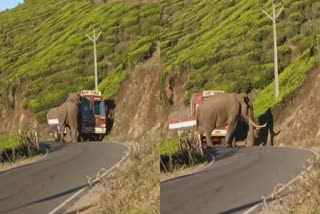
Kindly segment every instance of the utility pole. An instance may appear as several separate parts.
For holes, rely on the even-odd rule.
[[[95,91],[98,91],[98,78],[97,65],[96,46],[96,42],[101,34],[101,32],[99,33],[97,37],[96,36],[96,32],[94,27],[93,32],[93,38],[91,38],[88,34],[84,34],[94,43],[94,66],[95,82]]]
[[[281,8],[276,15],[276,6],[273,0],[272,2],[272,16],[267,13],[263,8],[262,11],[266,16],[272,20],[273,26],[273,32],[274,50],[274,67],[275,85],[275,99],[277,99],[279,95],[279,91],[278,72],[278,63],[277,46],[277,39],[276,26],[276,22],[278,17],[281,13],[283,9],[283,5],[281,1]]]

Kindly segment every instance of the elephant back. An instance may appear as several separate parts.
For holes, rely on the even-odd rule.
[[[68,102],[73,103],[74,103],[78,105],[79,103],[80,105],[80,95],[77,93],[70,93],[67,98],[65,102],[70,103]]]
[[[47,116],[51,118],[55,118],[58,117],[59,113],[59,107],[55,107],[53,108],[52,108],[48,111]]]

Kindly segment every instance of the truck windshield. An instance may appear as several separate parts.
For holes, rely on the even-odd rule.
[[[94,101],[94,110],[96,115],[102,115],[106,114],[104,112],[104,103],[101,101]]]
[[[83,97],[81,101],[81,114],[84,115],[92,115],[93,113],[90,107],[90,102],[87,98]]]

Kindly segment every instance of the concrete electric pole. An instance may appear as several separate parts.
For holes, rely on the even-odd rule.
[[[279,95],[279,91],[278,72],[278,63],[277,46],[277,39],[276,26],[276,22],[278,17],[281,13],[283,9],[282,1],[281,4],[281,8],[276,15],[276,8],[274,1],[272,1],[272,16],[267,13],[264,9],[262,11],[266,16],[272,20],[273,24],[273,32],[274,50],[274,67],[275,85],[275,99],[277,99]]]
[[[96,42],[101,34],[101,32],[99,33],[97,37],[96,36],[95,27],[93,30],[93,38],[91,38],[88,34],[84,34],[94,43],[94,66],[95,82],[95,91],[98,91],[98,78],[97,65],[96,46]]]

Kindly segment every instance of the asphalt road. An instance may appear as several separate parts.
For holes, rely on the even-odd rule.
[[[108,169],[120,161],[122,156],[127,150],[126,146],[120,144],[91,142],[87,143],[67,144],[63,146],[56,144],[45,144],[49,147],[49,154],[44,158],[39,161],[32,164],[16,168],[8,171],[0,172],[0,213],[12,213],[27,214],[48,213],[80,189],[87,185],[87,176],[95,176],[97,171],[102,168]]]
[[[197,173],[162,182],[160,187],[161,191],[160,201],[161,205],[161,214],[191,214],[224,213],[242,213],[258,203],[260,203],[263,196],[267,197],[272,193],[275,186],[280,183],[285,184],[298,175],[303,168],[303,165],[307,164],[306,160],[314,155],[313,153],[305,150],[287,148],[267,147],[239,148],[232,149],[219,147],[217,150],[217,160],[209,167]]]

